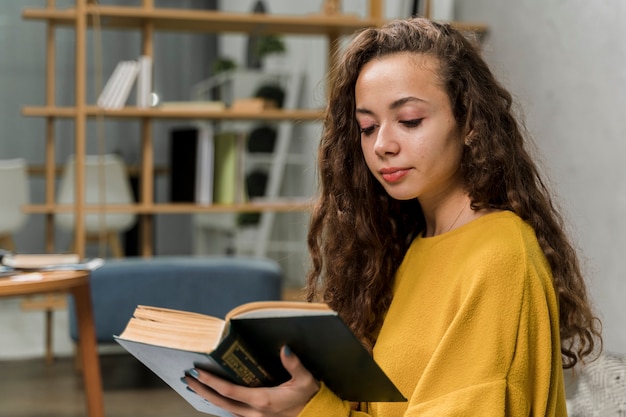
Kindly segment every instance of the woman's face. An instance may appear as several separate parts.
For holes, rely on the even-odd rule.
[[[356,82],[355,93],[357,121],[361,131],[361,147],[369,169],[391,197],[399,200],[418,199],[422,205],[437,204],[454,194],[462,191],[462,181],[459,173],[463,142],[451,109],[450,100],[437,79],[438,61],[434,58],[423,54],[399,53],[372,60],[363,67]]]

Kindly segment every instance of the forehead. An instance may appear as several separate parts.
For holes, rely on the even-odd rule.
[[[425,71],[429,71],[436,75],[440,67],[438,58],[428,54],[407,52],[399,52],[375,57],[363,65],[358,75],[358,79],[362,79],[364,75],[375,70],[381,71],[386,68],[394,70],[398,76],[402,73],[409,73]]]
[[[389,96],[409,94],[418,96],[445,95],[444,89],[440,82],[439,73],[439,60],[431,55],[404,52],[375,58],[363,66],[356,80],[355,95],[357,101],[364,99],[377,99],[383,95]]]

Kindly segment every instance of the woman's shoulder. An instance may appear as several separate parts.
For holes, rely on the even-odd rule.
[[[521,245],[525,246],[529,244],[533,245],[538,244],[534,229],[518,215],[510,211],[503,210],[486,214],[467,224],[464,230],[459,230],[459,235],[476,243],[483,242],[501,245],[508,244],[515,246]]]
[[[474,249],[482,245],[501,247],[506,246],[511,246],[519,248],[519,245],[533,245],[537,242],[535,233],[532,227],[516,214],[510,211],[500,210],[491,212],[483,215],[456,229],[438,236],[425,238],[418,238],[416,243],[423,248],[447,246],[457,246],[465,244],[469,245]]]
[[[506,259],[508,263],[513,258],[523,263],[530,258],[543,258],[543,252],[532,227],[516,214],[510,211],[496,211],[482,216],[445,235],[441,235],[447,242],[442,246],[450,246],[448,250],[459,255],[460,259],[479,259],[483,263],[497,263]]]
[[[547,269],[547,261],[535,233],[533,227],[516,214],[509,211],[500,211],[483,216],[470,223],[466,231],[459,234],[460,244],[466,248],[468,258],[478,260],[484,265],[496,265],[501,264],[511,267],[515,266],[524,269],[531,267],[534,271],[538,268],[542,270]]]
[[[459,262],[476,262],[483,265],[501,262],[506,259],[509,263],[513,258],[522,264],[530,258],[539,259],[543,258],[543,253],[537,239],[533,228],[516,214],[510,211],[496,211],[484,215],[450,232],[430,238],[419,238],[413,248],[416,253],[428,254],[437,257],[444,254],[447,259]]]

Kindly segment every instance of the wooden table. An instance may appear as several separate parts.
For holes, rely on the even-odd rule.
[[[79,334],[79,354],[82,361],[83,380],[85,388],[87,407],[89,417],[104,417],[104,407],[101,374],[96,338],[90,288],[89,271],[56,271],[41,273],[41,279],[31,280],[20,280],[24,275],[0,278],[0,297],[7,297],[54,293],[62,292],[72,294],[75,300],[76,312]]]

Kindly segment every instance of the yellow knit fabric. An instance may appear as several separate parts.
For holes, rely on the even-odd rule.
[[[340,400],[324,385],[301,413],[301,417],[369,416],[382,417],[438,417],[567,416],[561,360],[557,300],[551,281],[550,269],[531,228],[512,212],[499,212],[486,215],[450,232],[430,238],[417,238],[411,246],[396,275],[393,300],[374,349],[374,358],[410,401],[403,403],[372,403],[366,405],[367,412],[352,411],[349,404]]]

